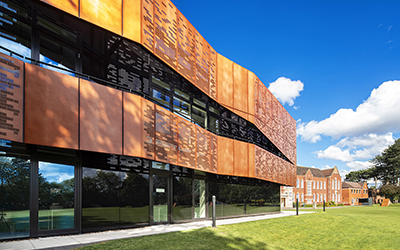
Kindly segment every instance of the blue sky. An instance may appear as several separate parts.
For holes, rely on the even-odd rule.
[[[297,146],[297,163],[302,166],[324,168],[337,166],[343,177],[350,171],[369,167],[368,160],[394,142],[400,135],[400,14],[400,1],[206,1],[173,0],[173,2],[216,51],[255,73],[266,86],[271,90],[297,122],[298,129]]]

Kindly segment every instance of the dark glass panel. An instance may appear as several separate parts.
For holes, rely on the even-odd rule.
[[[168,186],[168,177],[165,176],[153,175],[153,222],[167,222],[168,220],[168,191],[169,193]]]
[[[121,171],[122,185],[119,194],[121,199],[120,204],[120,226],[130,225],[138,223],[149,223],[149,174],[142,174],[131,172],[125,173]]]
[[[14,157],[0,156],[0,181],[1,179],[0,188],[0,240],[21,237],[28,237],[30,228],[30,212],[29,208],[30,198],[30,160],[25,157]]]
[[[188,100],[190,99],[190,95],[189,94],[182,91],[176,88],[175,89],[175,94],[179,96]]]
[[[75,192],[74,177],[74,166],[44,162],[39,162],[39,230],[69,229],[74,227],[74,196]]]
[[[203,110],[193,106],[192,109],[192,119],[195,124],[199,125],[204,128],[206,128],[206,119],[207,115],[206,111]]]
[[[77,35],[58,25],[54,22],[47,20],[44,18],[39,16],[37,17],[38,21],[38,25],[47,30],[53,33],[60,39],[65,39],[65,41],[67,41],[71,42],[75,44],[77,43]]]
[[[7,1],[2,0],[0,3],[0,45],[22,56],[31,58],[31,28],[27,22],[29,20],[24,20],[27,16],[27,9],[23,6]],[[4,54],[9,54],[9,52],[1,50]]]
[[[208,127],[210,131],[218,135],[219,133],[219,119],[215,117],[211,116],[209,116],[209,127]]]
[[[272,187],[260,186],[249,183],[248,185],[229,183],[225,183],[209,182],[209,201],[212,201],[212,195],[216,195],[217,202],[216,205],[216,217],[236,216],[246,214],[254,214],[261,213],[278,212],[280,211],[279,198],[279,187]],[[209,216],[212,216],[212,212],[209,208]]]
[[[158,86],[167,90],[170,90],[170,85],[167,83],[153,76],[152,79],[152,83],[157,85]]]
[[[173,179],[173,198],[172,215],[174,221],[183,220],[192,220],[192,179],[176,176]]]
[[[40,61],[49,64],[54,65],[58,67],[67,69],[75,71],[75,64],[76,52],[69,48],[62,45],[62,44],[58,43],[51,39],[43,36],[40,36]],[[52,70],[59,71],[55,68],[47,65],[42,65],[43,67],[48,68]],[[62,72],[65,73],[67,72]]]

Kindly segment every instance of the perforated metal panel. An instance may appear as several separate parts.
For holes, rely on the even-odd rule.
[[[194,36],[195,29],[179,10],[177,10],[178,16],[178,41],[177,56],[178,54],[177,61],[177,66],[178,72],[184,76],[187,79],[192,82],[194,82],[195,68],[195,34]]]
[[[154,53],[173,68],[176,69],[176,58],[177,36],[178,23],[177,22],[177,10],[175,6],[168,0],[158,0],[154,2],[154,41],[155,45],[154,49]]]
[[[155,118],[156,122],[155,121],[156,141],[156,160],[173,164],[177,164],[177,144],[178,138],[177,131],[178,133],[177,126],[177,117],[173,114],[158,106],[156,106],[155,114]]]
[[[1,82],[0,89],[2,93],[0,96],[0,138],[19,142],[23,142],[23,109],[24,101],[23,103],[24,84],[23,80],[24,74],[23,62],[0,53],[1,57],[0,62],[0,78]]]
[[[142,122],[143,131],[142,136],[142,157],[154,160],[155,152],[155,107],[154,109],[155,104],[145,99],[142,99],[142,110],[143,108],[142,115],[143,113]]]
[[[142,43],[145,47],[151,51],[153,51],[154,47],[154,7],[153,0],[143,0],[142,3],[142,33],[141,40],[142,38]]]
[[[190,168],[196,168],[196,148],[195,125],[188,121],[182,118],[178,118],[178,146],[179,144],[178,151],[178,164]]]
[[[195,31],[195,37],[196,59],[196,68],[195,83],[198,88],[208,95],[209,95],[209,75],[210,47],[205,39],[201,36],[199,32]]]
[[[197,166],[196,164],[196,169],[204,171],[210,171],[210,154],[211,150],[210,139],[210,132],[198,127],[196,127],[196,160]]]

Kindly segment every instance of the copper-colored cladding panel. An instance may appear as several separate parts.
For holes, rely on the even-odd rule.
[[[131,156],[142,157],[142,146],[141,142],[142,138],[142,97],[132,94],[123,91],[124,123],[124,140],[123,155],[127,155]]]
[[[123,36],[134,41],[138,43],[141,43],[141,0],[123,0]]]
[[[218,98],[217,98],[219,103],[231,107],[233,107],[233,62],[223,56],[219,54],[218,53],[217,66],[217,86]]]
[[[237,176],[241,176],[248,177],[249,169],[249,164],[248,160],[249,156],[248,157],[249,152],[248,147],[248,143],[235,140],[234,141],[234,175]]]
[[[54,0],[41,0],[41,1],[53,6],[66,12],[75,16],[78,16],[79,13],[78,12],[79,0],[70,0],[66,1]]]
[[[3,139],[19,142],[23,142],[23,104],[24,81],[23,83],[24,75],[23,62],[14,58],[5,55],[0,53],[0,103],[0,138]]]
[[[143,45],[152,52],[153,52],[154,46],[154,7],[153,0],[142,0],[141,21],[142,30],[141,35],[141,44]]]
[[[234,71],[234,108],[239,110],[243,112],[248,112],[248,101],[247,103],[248,95],[248,70],[243,67],[235,63],[233,63],[234,68],[233,73]]]
[[[190,122],[182,118],[178,117],[178,165],[194,169],[196,166],[196,126]]]
[[[218,171],[218,136],[212,133],[210,133],[211,154],[210,159],[211,170],[209,170],[213,173],[217,173]]]
[[[210,47],[206,40],[201,36],[199,32],[195,31],[195,44],[196,66],[195,85],[208,95],[209,95],[210,90],[209,89],[209,74],[210,52]]]
[[[25,143],[74,149],[78,149],[78,78],[66,75],[26,63],[25,66]]]
[[[121,91],[81,79],[80,82],[80,149],[84,150],[116,154],[122,154],[122,91]]]
[[[228,138],[222,137],[218,137],[218,174],[229,175],[233,175],[234,160],[233,155],[234,153],[233,140]]]
[[[195,81],[195,39],[195,29],[188,20],[184,17],[182,13],[177,10],[178,16],[178,30],[177,35],[178,33],[177,54],[177,68],[178,72],[191,82]]]
[[[175,6],[168,0],[158,0],[154,2],[154,27],[155,31],[154,36],[155,40],[154,41],[155,45],[154,49],[154,53],[161,59],[173,68],[176,69],[176,61],[177,39],[177,31],[178,27],[177,16],[177,10]]]
[[[215,100],[217,100],[217,54],[215,50],[210,46],[209,50],[210,52],[209,71],[210,78],[209,79],[209,84],[210,94],[209,96]]]
[[[265,179],[266,174],[267,170],[267,158],[266,151],[261,148],[257,146],[255,146],[255,177],[261,179]]]
[[[97,1],[89,0],[80,0],[80,17],[85,20],[108,30],[120,35],[122,34],[122,0],[95,0]]]
[[[248,167],[249,165],[248,177],[254,178],[255,176],[255,145],[249,143],[248,146]]]
[[[209,172],[210,170],[210,154],[211,150],[210,143],[210,132],[209,132],[202,128],[196,126],[196,154],[197,152],[196,163],[197,161],[196,169]]]
[[[156,159],[154,160],[165,162],[172,164],[177,164],[178,152],[177,142],[178,140],[177,120],[177,116],[161,107],[156,104],[155,114],[155,118],[156,152]]]
[[[150,101],[143,98],[142,99],[142,153],[142,157],[148,159],[154,160],[155,154],[155,104]]]
[[[252,115],[254,118],[255,110],[255,86],[256,88],[255,82],[255,78],[256,78],[254,73],[250,71],[248,71],[248,110],[249,115]],[[253,122],[254,124],[254,121]]]

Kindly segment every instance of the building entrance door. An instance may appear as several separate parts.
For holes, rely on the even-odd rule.
[[[153,219],[152,223],[162,223],[169,222],[169,217],[170,211],[169,213],[170,208],[169,203],[169,176],[165,175],[152,175],[153,180],[153,190],[152,201]]]

